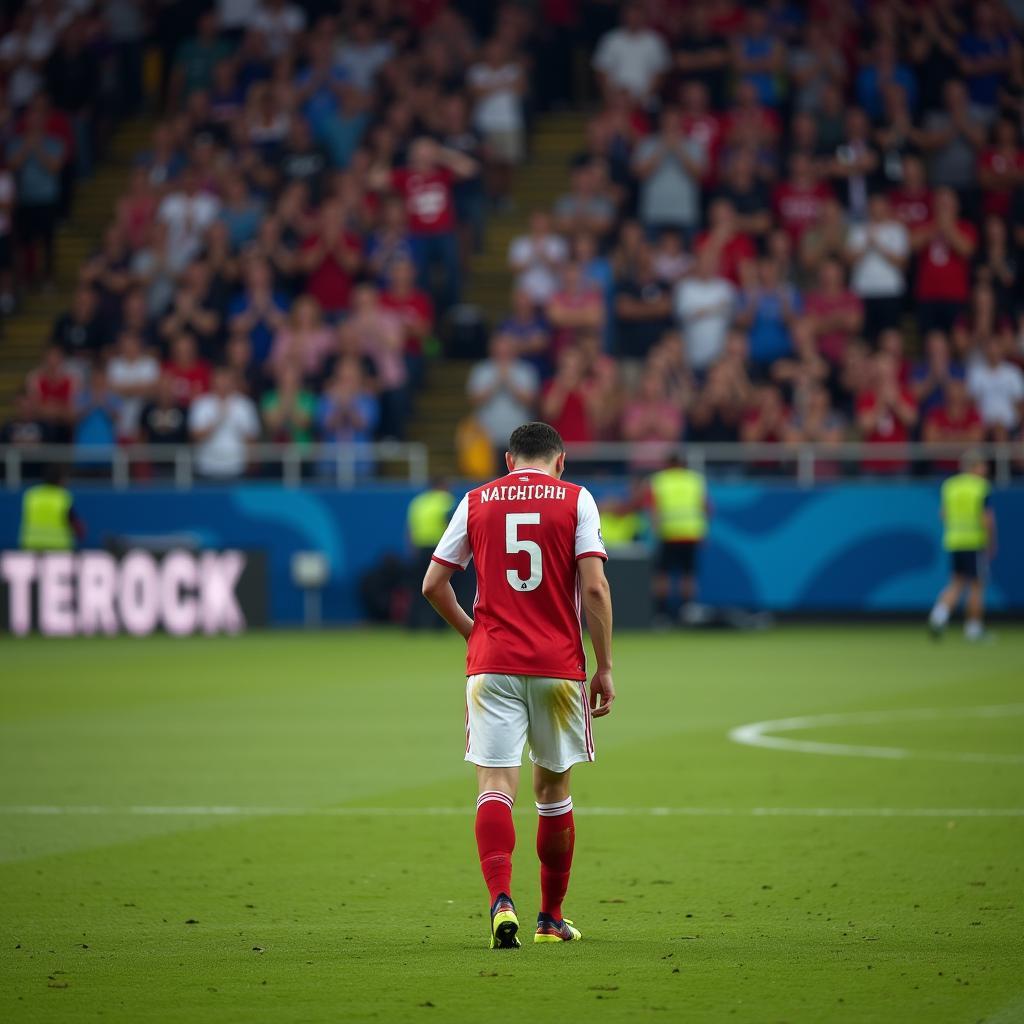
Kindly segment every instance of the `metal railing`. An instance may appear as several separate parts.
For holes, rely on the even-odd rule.
[[[597,442],[567,444],[567,461],[576,475],[585,475],[589,472],[644,473],[659,468],[674,454],[692,468],[712,476],[735,476],[795,480],[800,486],[811,487],[819,483],[858,479],[876,481],[949,475],[967,449],[982,451],[991,466],[994,483],[1006,487],[1015,477],[1024,479],[1024,442],[973,445],[958,443],[873,444],[861,442],[830,444],[772,443],[725,443]]]
[[[248,470],[243,476],[215,477],[197,471],[197,450],[191,446],[128,445],[107,448],[64,445],[0,446],[0,469],[6,489],[16,489],[39,474],[40,467],[57,461],[67,467],[71,480],[107,483],[117,490],[153,483],[188,489],[199,483],[278,482],[285,486],[330,485],[344,487],[375,480],[404,481],[418,486],[426,482],[429,474],[428,450],[422,443],[379,442],[353,445],[313,444],[254,444],[248,450]],[[886,444],[692,443],[684,444],[601,442],[566,446],[571,476],[646,473],[662,467],[673,453],[693,468],[714,477],[748,477],[794,481],[804,487],[840,480],[897,480],[948,475],[968,446],[963,444]],[[1004,487],[1016,479],[1024,481],[1024,442],[977,445],[991,463],[994,483]]]
[[[40,467],[58,462],[65,467],[71,480],[107,483],[118,490],[149,483],[170,484],[184,491],[200,483],[278,482],[287,487],[321,484],[349,487],[368,480],[389,479],[421,485],[428,480],[429,460],[425,444],[384,441],[358,444],[253,444],[247,448],[247,470],[242,476],[203,474],[197,466],[198,450],[190,445],[77,446],[73,445],[0,446],[0,464],[6,489],[19,489],[25,480],[37,476]]]

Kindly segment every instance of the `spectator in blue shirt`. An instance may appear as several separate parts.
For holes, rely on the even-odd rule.
[[[782,98],[781,84],[785,58],[785,49],[779,37],[773,33],[766,12],[758,7],[753,7],[747,13],[744,29],[734,38],[732,46],[732,62],[738,78],[755,86],[761,104],[772,107],[778,106]]]
[[[326,386],[318,407],[317,420],[323,441],[333,443],[364,443],[372,441],[379,418],[378,400],[366,386],[363,370],[357,357],[350,356],[340,361]]]
[[[370,235],[366,249],[367,264],[380,285],[386,285],[393,265],[401,261],[415,261],[412,240],[408,230],[405,202],[400,197],[389,197],[383,203],[379,227]]]
[[[999,89],[1010,68],[1010,40],[999,31],[996,13],[991,3],[981,2],[974,7],[974,30],[961,39],[959,47],[959,62],[962,74],[967,81],[971,104],[984,116],[991,116],[997,104]]]
[[[573,241],[573,257],[580,265],[584,279],[591,282],[601,293],[604,298],[605,308],[605,323],[602,339],[602,346],[605,352],[615,351],[614,314],[615,290],[615,273],[608,258],[600,252],[596,237],[589,233],[580,233]]]
[[[319,119],[318,124],[317,140],[327,152],[334,166],[338,168],[347,168],[361,143],[370,119],[368,98],[352,85],[343,82],[337,92],[338,101],[332,111]]]
[[[256,239],[263,217],[263,206],[253,195],[243,175],[239,174],[225,175],[223,190],[223,201],[219,217],[227,228],[232,247],[236,251]]]
[[[965,370],[963,365],[952,358],[950,345],[945,333],[940,330],[930,330],[924,338],[924,357],[912,370],[909,387],[912,395],[917,403],[922,422],[927,414],[943,405],[945,388],[950,380],[965,380]]]
[[[152,149],[139,155],[135,165],[145,168],[150,185],[161,188],[176,180],[184,168],[186,160],[178,148],[173,125],[169,122],[164,122],[157,125],[152,134]]]
[[[341,106],[343,88],[348,81],[348,72],[334,61],[334,42],[330,37],[322,34],[313,34],[308,45],[309,64],[295,78],[296,93],[295,98],[311,125],[315,137],[321,138],[324,127]]]
[[[76,424],[74,429],[75,461],[78,466],[99,466],[109,462],[110,453],[117,443],[117,424],[124,400],[109,388],[105,370],[98,368],[89,373],[88,384],[76,393],[75,408]],[[105,460],[96,456],[106,456]]]
[[[913,113],[917,107],[917,85],[915,76],[907,66],[899,62],[896,48],[890,39],[881,37],[876,44],[872,62],[861,68],[857,76],[856,90],[858,103],[876,123],[880,120],[884,112],[885,87],[890,84],[897,84],[903,88],[909,110]]]
[[[783,280],[778,263],[772,258],[763,258],[758,263],[756,280],[742,291],[736,317],[736,324],[749,332],[750,361],[760,369],[765,369],[776,360],[790,356],[793,352],[792,329],[802,309],[799,293],[794,286]]]
[[[324,443],[348,446],[360,446],[372,441],[380,418],[379,402],[366,386],[363,370],[357,357],[349,356],[339,362],[317,406],[316,424]],[[354,469],[357,476],[363,477],[372,474],[373,459],[365,453],[354,458]],[[336,469],[336,459],[324,461],[323,472],[333,474]]]
[[[244,97],[254,83],[270,80],[272,73],[272,65],[264,33],[256,29],[250,29],[244,34],[236,59],[238,84]]]
[[[550,328],[529,292],[522,289],[516,289],[512,296],[512,307],[508,316],[500,323],[497,333],[515,340],[517,358],[533,366],[541,379],[545,380],[553,374]]]
[[[287,298],[273,290],[272,275],[269,267],[263,259],[252,258],[246,270],[244,291],[232,301],[229,307],[229,325],[233,333],[244,330],[249,338],[252,350],[251,363],[254,368],[261,367],[270,352],[275,334],[286,326]]]

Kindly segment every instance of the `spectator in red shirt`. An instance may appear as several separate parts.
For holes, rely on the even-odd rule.
[[[554,332],[553,350],[556,355],[577,342],[579,333],[586,330],[604,331],[606,308],[603,293],[585,276],[579,263],[569,263],[564,269],[561,286],[548,302],[546,309],[547,320]]]
[[[183,330],[170,343],[170,357],[164,366],[164,375],[171,381],[175,403],[185,407],[190,405],[192,400],[210,390],[211,382],[211,366],[199,357],[195,336]]]
[[[804,232],[819,220],[826,200],[833,195],[831,187],[820,179],[812,159],[806,153],[794,153],[790,160],[790,172],[788,178],[776,187],[773,198],[773,205],[776,217],[782,226],[790,235],[797,244]]]
[[[409,371],[410,380],[414,388],[421,384],[425,345],[432,332],[434,323],[434,308],[430,295],[416,287],[415,266],[410,260],[401,259],[392,264],[387,290],[381,295],[380,301],[382,308],[396,315],[403,325],[405,356]]]
[[[934,214],[932,218],[912,233],[912,246],[919,255],[915,293],[921,325],[925,331],[935,327],[948,331],[968,301],[970,290],[970,263],[977,245],[978,234],[974,225],[959,217],[959,202],[956,192],[950,188],[936,189]]]
[[[917,155],[905,155],[902,160],[903,183],[900,187],[892,190],[889,194],[892,213],[899,220],[912,232],[932,219],[933,197],[932,190],[928,187],[924,162]]]
[[[409,148],[407,166],[393,170],[379,165],[371,170],[369,180],[371,187],[379,189],[391,188],[404,198],[408,219],[408,226],[421,287],[432,292],[440,310],[446,310],[459,300],[461,292],[461,273],[455,216],[453,185],[457,179],[470,179],[478,170],[477,161],[456,150],[441,146],[431,139],[424,137],[414,140]],[[444,282],[432,291],[432,278],[439,270]]]
[[[584,385],[585,364],[582,353],[574,346],[563,350],[559,358],[556,376],[544,386],[541,407],[542,418],[556,429],[567,443],[580,443],[594,440],[593,414]]]
[[[726,144],[730,147],[753,147],[764,160],[775,152],[781,132],[781,119],[776,111],[762,104],[757,87],[749,81],[740,81],[736,87],[735,102],[723,118],[723,133]]]
[[[917,423],[917,408],[911,393],[899,383],[897,364],[888,352],[880,352],[873,356],[869,387],[858,396],[856,403],[857,422],[863,441],[870,445],[903,445],[908,441],[911,431]],[[864,460],[863,467],[867,472],[882,473],[897,473],[906,471],[908,464],[904,458],[887,459],[869,458]]]
[[[719,198],[712,201],[708,213],[709,228],[697,236],[695,244],[695,254],[706,248],[717,254],[719,274],[738,286],[742,286],[748,271],[753,269],[757,249],[752,239],[740,231],[735,207],[729,199]]]
[[[115,214],[116,222],[123,233],[133,251],[140,249],[145,245],[151,224],[156,214],[159,198],[144,167],[137,165],[132,174],[127,191],[118,201]]]
[[[788,439],[790,431],[790,412],[786,405],[779,387],[773,384],[765,384],[758,387],[755,393],[754,403],[744,415],[741,425],[741,440],[747,443],[780,443]]]
[[[46,349],[40,366],[28,376],[27,391],[34,418],[43,424],[48,431],[49,439],[56,443],[70,443],[72,428],[75,421],[75,382],[65,363],[63,353],[58,346],[52,345]]]
[[[740,426],[740,441],[753,444],[781,444],[796,436],[791,425],[791,413],[785,402],[781,389],[776,384],[766,383],[756,387],[752,396],[752,404],[744,411]],[[771,458],[752,461],[749,468],[752,474],[774,474],[779,472],[783,465],[780,461]]]
[[[805,314],[814,336],[817,349],[835,367],[842,362],[844,352],[848,344],[861,333],[864,320],[863,302],[857,295],[847,288],[842,265],[836,260],[830,259],[821,265],[818,280],[818,287],[805,297]]]
[[[948,378],[944,387],[942,404],[930,412],[924,423],[922,438],[925,442],[959,445],[956,455],[946,458],[937,459],[931,464],[936,472],[946,472],[957,469],[959,455],[969,447],[984,441],[984,425],[971,399],[964,380],[956,378]]]
[[[992,132],[992,144],[980,153],[978,171],[979,183],[983,191],[983,210],[985,214],[1006,218],[1010,213],[1014,189],[1024,184],[1024,151],[1021,147],[1016,123],[1008,118],[1002,118],[995,123]]]
[[[334,319],[348,310],[353,283],[362,263],[362,252],[359,238],[345,228],[345,210],[338,201],[326,201],[321,208],[316,232],[304,239],[299,256],[299,265],[307,273],[306,291],[316,299],[324,313]]]
[[[581,331],[576,348],[582,356],[583,368],[583,382],[582,389],[590,416],[592,432],[595,440],[615,440],[617,436],[624,393],[617,360],[603,351],[601,333],[593,330]]]

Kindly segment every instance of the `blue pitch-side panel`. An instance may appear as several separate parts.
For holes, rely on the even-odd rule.
[[[947,576],[948,560],[941,548],[937,485],[921,483],[900,486],[834,485],[807,492],[784,484],[718,483],[710,487],[714,516],[701,570],[702,593],[709,603],[787,610],[921,610],[928,607]],[[181,491],[144,489],[120,494],[83,488],[76,492],[75,505],[88,527],[87,546],[101,546],[108,535],[191,533],[206,547],[264,548],[269,553],[272,620],[283,625],[302,620],[302,595],[290,584],[291,553],[312,548],[327,553],[331,578],[324,595],[325,618],[339,622],[359,619],[358,580],[385,552],[403,553],[405,509],[414,491],[405,487],[368,487],[346,492],[323,489],[288,490],[268,484]],[[1024,610],[1024,488],[994,491],[993,504],[1000,527],[999,555],[992,568],[990,603],[993,608]],[[16,545],[21,495],[0,492],[0,548]],[[598,497],[622,490],[612,481],[601,481],[592,488]]]

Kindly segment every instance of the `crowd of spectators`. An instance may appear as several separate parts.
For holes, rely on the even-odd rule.
[[[116,84],[109,96],[139,94],[144,73],[127,16],[134,11],[136,43],[148,37],[164,56],[158,123],[94,255],[81,266],[71,305],[56,318],[49,348],[27,381],[0,441],[73,443],[86,449],[76,460],[87,464],[103,446],[195,443],[197,470],[207,477],[234,477],[251,469],[247,451],[257,439],[307,446],[402,438],[427,356],[436,351],[438,323],[460,299],[467,256],[479,244],[490,207],[507,205],[512,170],[524,157],[529,74],[526,47],[536,19],[516,3],[480,11],[476,24],[446,2],[292,3],[287,0],[234,0],[212,4],[29,0],[0,40],[5,167],[0,170],[0,229],[15,221],[18,277],[0,266],[8,298],[53,276],[53,229],[60,212],[59,178],[76,153],[71,179],[91,173],[81,136],[96,132],[98,119],[68,82],[67,51],[85,47]],[[70,122],[70,133],[51,130],[51,116]]]
[[[515,283],[511,314],[492,337],[490,357],[472,372],[468,393],[481,427],[496,447],[522,418],[539,415],[557,427],[568,442],[645,441],[635,460],[657,460],[659,448],[679,442],[864,442],[898,445],[914,439],[960,444],[1021,439],[1024,410],[1024,148],[1021,143],[1024,120],[1024,4],[941,0],[860,4],[696,0],[686,3],[627,3],[591,53],[602,104],[587,122],[585,148],[571,161],[566,190],[550,210],[537,210],[507,253]],[[861,468],[871,472],[905,471],[905,460],[866,458]]]
[[[490,207],[508,207],[512,169],[524,159],[527,118],[533,107],[581,99],[572,57],[584,40],[596,105],[553,208],[533,212],[507,253],[514,295],[468,385],[478,429],[497,448],[524,417],[543,416],[570,442],[632,440],[642,463],[678,440],[903,444],[911,438],[966,443],[1020,439],[1024,412],[1024,55],[1021,0],[735,2],[731,0],[554,0],[486,5],[445,0],[294,2],[287,0],[28,0],[8,18],[0,52],[0,310],[52,276],[54,226],[67,211],[75,179],[89,175],[108,120],[130,111],[143,90],[142,42],[149,38],[163,54],[159,122],[95,254],[81,267],[75,292],[0,441],[68,440],[83,445],[195,442],[200,472],[225,478],[247,471],[247,446],[259,438],[303,446],[402,437],[442,315],[460,300],[467,255],[480,241]],[[867,470],[905,469],[899,459],[865,461]]]

